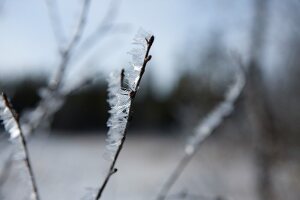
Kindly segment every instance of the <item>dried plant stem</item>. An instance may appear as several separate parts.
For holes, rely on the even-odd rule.
[[[60,84],[64,75],[65,70],[68,65],[71,52],[81,39],[83,31],[84,31],[86,24],[87,17],[89,9],[91,2],[91,0],[84,0],[84,2],[82,8],[81,15],[80,15],[77,27],[75,30],[74,34],[71,38],[69,43],[61,52],[61,62],[57,73],[54,77],[49,86],[51,90],[56,89],[60,86]]]
[[[81,13],[79,17],[77,26],[73,35],[70,39],[68,44],[64,47],[58,44],[58,48],[60,57],[60,61],[57,72],[54,75],[45,89],[48,94],[47,97],[42,97],[42,98],[36,108],[28,113],[31,114],[39,111],[39,117],[32,121],[30,115],[21,117],[24,119],[26,130],[24,127],[24,131],[26,138],[30,135],[40,126],[43,121],[49,121],[49,120],[63,104],[66,97],[73,93],[78,88],[72,89],[69,91],[61,91],[61,85],[65,76],[65,72],[68,66],[72,64],[71,62],[71,58],[74,53],[74,49],[76,48],[78,44],[81,40],[84,30],[86,26],[87,17],[89,9],[92,0],[84,0],[82,7]],[[87,48],[91,48],[95,44],[95,40],[100,37],[99,35],[103,36],[102,32],[107,34],[112,26],[112,23],[109,25],[108,21],[112,21],[117,16],[118,10],[118,4],[120,0],[112,1],[108,11],[95,32],[94,32],[83,41],[83,45],[78,48],[86,50],[82,51],[80,57],[88,52]],[[58,14],[57,6],[50,1],[46,0],[48,8],[50,20],[52,21],[52,26],[54,33],[56,36],[57,42],[61,42],[63,35],[60,25],[61,21]],[[55,108],[49,106],[49,98],[56,100],[61,102],[61,105]]]
[[[124,135],[121,140],[121,143],[115,154],[112,162],[109,169],[104,181],[97,194],[96,199],[96,200],[100,199],[103,192],[106,187],[107,184],[110,178],[113,174],[117,172],[117,168],[115,168],[115,165],[118,158],[123,147],[124,143],[126,139],[127,126],[128,122],[127,121],[126,128],[124,134]]]
[[[123,147],[124,143],[125,142],[128,128],[129,122],[130,117],[132,109],[132,104],[134,100],[138,89],[147,64],[151,59],[151,55],[149,55],[150,50],[154,41],[154,36],[151,36],[149,40],[148,40],[145,38],[147,42],[147,47],[142,66],[138,79],[136,86],[132,92],[130,93],[131,99],[129,107],[129,115],[127,119],[126,124],[123,135],[121,139],[121,142],[117,149],[116,153],[114,154],[113,159],[111,163],[108,171],[103,183],[102,184],[97,194],[95,199],[98,200],[100,199],[103,192],[106,187],[107,184],[110,179],[111,176],[117,172],[117,170],[115,167],[117,160]],[[121,76],[122,79],[123,69],[120,76]]]
[[[51,118],[63,104],[67,96],[68,96],[78,89],[76,88],[72,89],[69,91],[61,91],[61,85],[65,76],[65,72],[67,68],[71,63],[71,58],[74,53],[74,50],[78,44],[81,40],[84,30],[86,26],[87,17],[91,1],[92,0],[85,0],[83,1],[81,13],[79,17],[77,26],[73,35],[70,39],[68,44],[64,47],[59,44],[62,39],[63,35],[60,25],[61,21],[58,14],[57,6],[50,1],[46,0],[47,6],[48,6],[49,16],[52,23],[53,31],[56,37],[58,44],[58,48],[60,57],[60,62],[58,68],[56,72],[45,89],[45,91],[48,95],[46,97],[42,97],[40,101],[37,106],[26,115],[22,116],[22,119],[24,127],[24,133],[26,137],[34,133],[36,129],[40,126],[43,121],[50,121]],[[100,24],[97,30],[86,39],[83,43],[84,44],[81,48],[91,48],[93,44],[88,44],[89,42],[94,44],[96,42],[94,40],[101,35],[101,31],[107,33],[112,25],[109,26],[106,24],[109,18],[112,18],[112,21],[116,16],[117,12],[118,0],[113,0],[111,5],[104,19]],[[50,99],[60,105],[55,108],[49,104],[49,99]],[[84,54],[89,51],[86,50],[80,53]],[[39,117],[34,117],[34,121],[32,118],[32,115],[36,115]]]
[[[60,17],[57,5],[57,1],[55,0],[45,0],[45,1],[47,8],[50,21],[50,22],[52,26],[53,33],[55,37],[59,52],[62,52],[63,48],[63,46],[62,45],[65,39],[65,36],[62,29],[62,24],[61,17]]]
[[[195,154],[184,154],[184,155],[181,159],[177,164],[177,165],[167,180],[167,181],[162,188],[158,195],[157,200],[162,200],[166,199],[168,193],[171,188],[175,183],[193,156]]]
[[[31,119],[24,119],[29,121],[26,125],[26,130],[25,135],[27,137],[33,133],[40,125],[43,121],[47,121],[46,119],[51,117],[57,110],[57,109],[54,110],[50,104],[49,106],[49,98],[63,101],[68,94],[65,94],[59,91],[62,82],[65,75],[65,70],[69,64],[70,58],[71,53],[76,46],[80,40],[86,24],[86,20],[91,0],[84,0],[81,13],[78,22],[76,29],[68,44],[65,48],[59,48],[60,52],[61,60],[58,67],[58,70],[46,88],[45,88],[48,94],[46,98],[42,98],[35,109],[29,112],[33,113],[37,111],[41,113],[38,118],[32,121]]]
[[[225,97],[224,101],[219,104],[216,108],[212,110],[202,122],[198,125],[190,143],[186,145],[185,153],[176,166],[176,167],[171,173],[166,182],[163,186],[158,195],[156,199],[159,200],[165,200],[170,190],[184,170],[187,165],[200,147],[202,142],[218,128],[223,122],[225,118],[229,116],[233,112],[234,104],[237,100],[241,93],[244,87],[245,83],[245,78],[244,73],[240,68],[237,74],[236,81],[229,89]]]
[[[78,47],[82,50],[78,53],[79,56],[84,53],[87,49],[89,49],[94,45],[97,43],[95,42],[98,38],[99,41],[99,35],[102,35],[102,37],[109,32],[109,30],[113,27],[114,23],[113,22],[117,16],[119,12],[118,12],[121,0],[112,0],[110,3],[109,7],[105,15],[101,21],[96,29],[85,39],[80,47]]]
[[[6,108],[9,109],[9,110],[13,117],[17,127],[16,127],[20,134],[19,136],[20,142],[20,146],[24,154],[24,158],[25,166],[28,171],[29,176],[30,180],[30,183],[32,187],[32,198],[35,200],[40,200],[39,195],[35,178],[30,160],[30,158],[26,140],[22,131],[19,124],[17,115],[16,114],[8,100],[5,94],[2,94],[2,97],[4,101],[5,105]]]
[[[37,182],[36,182],[33,170],[31,164],[30,160],[29,153],[26,140],[21,130],[21,141],[24,149],[25,155],[25,159],[24,159],[26,166],[27,169],[30,177],[32,189],[33,189],[32,193],[34,196],[32,197],[36,200],[38,200],[40,199],[37,186]]]

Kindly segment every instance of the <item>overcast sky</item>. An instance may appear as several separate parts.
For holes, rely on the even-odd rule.
[[[105,73],[121,65],[125,65],[129,59],[127,53],[131,48],[130,43],[136,32],[140,27],[150,31],[157,37],[153,49],[152,71],[158,82],[167,87],[176,79],[175,56],[183,52],[188,55],[193,53],[195,45],[204,48],[211,33],[215,31],[222,32],[222,40],[226,47],[225,51],[237,51],[246,56],[249,44],[249,31],[253,13],[252,0],[233,0],[229,1],[221,0],[153,0],[149,1],[139,0],[122,0],[116,22],[129,24],[131,28],[122,33],[110,34],[108,39],[93,48],[77,65],[73,66],[72,71],[80,70],[82,66],[89,65],[89,67]],[[50,22],[45,0],[6,0],[0,14],[0,78],[9,78],[22,76],[26,74],[48,74],[54,71],[58,61],[57,46]],[[62,20],[64,34],[67,39],[74,29],[77,17],[80,11],[81,0],[63,0],[58,2],[59,13]],[[92,0],[91,8],[84,37],[92,32],[103,17],[108,7],[109,0]]]

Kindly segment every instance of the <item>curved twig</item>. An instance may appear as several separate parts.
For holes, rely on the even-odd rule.
[[[171,173],[166,182],[163,186],[158,195],[156,199],[159,200],[165,200],[167,196],[169,191],[177,180],[199,148],[201,143],[219,127],[223,123],[224,119],[230,115],[233,111],[234,105],[241,93],[244,87],[245,83],[245,77],[244,73],[242,69],[238,69],[236,76],[236,80],[234,84],[230,87],[225,97],[224,101],[222,102],[210,112],[206,118],[196,127],[195,132],[190,141],[185,148],[185,153],[174,169]]]
[[[9,134],[12,141],[16,141],[22,157],[20,157],[24,160],[25,166],[28,172],[29,176],[29,181],[32,187],[32,189],[31,198],[35,200],[40,200],[39,195],[35,178],[30,160],[29,153],[26,140],[24,135],[21,129],[20,125],[18,121],[18,116],[12,107],[5,94],[1,94],[0,103],[0,115],[1,119],[3,122],[6,130]]]

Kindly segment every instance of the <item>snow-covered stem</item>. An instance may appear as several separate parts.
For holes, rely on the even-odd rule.
[[[39,195],[32,167],[29,156],[29,153],[26,140],[18,122],[18,117],[16,113],[12,107],[5,94],[1,94],[0,99],[0,117],[3,122],[5,129],[9,134],[10,136],[10,140],[15,141],[17,146],[20,151],[21,157],[25,164],[26,170],[28,171],[29,179],[32,188],[31,195],[31,199],[36,200],[40,200]]]
[[[94,32],[83,41],[82,40],[82,36],[86,25],[88,13],[91,2],[91,0],[83,0],[80,17],[79,15],[77,26],[67,45],[63,46],[58,44],[60,58],[60,62],[56,72],[46,87],[41,90],[41,99],[37,106],[32,110],[29,111],[22,115],[21,122],[24,134],[27,137],[33,133],[44,122],[50,122],[53,116],[63,105],[67,96],[79,90],[90,80],[83,80],[81,84],[66,90],[63,88],[62,84],[66,76],[65,72],[67,67],[74,63],[74,59],[70,59],[75,56],[85,57],[83,56],[93,45],[88,43],[95,44],[97,39],[101,39],[110,31],[113,26],[113,21],[116,17],[118,12],[118,5],[120,0],[113,0],[104,18],[100,23],[96,31]],[[61,20],[58,14],[57,6],[53,5],[53,2],[46,0],[48,8],[50,20],[51,19],[53,31],[59,41],[62,40],[63,33],[61,32],[60,25]],[[77,48],[85,50],[80,51],[80,55],[74,54],[80,40],[84,46],[80,46]]]
[[[117,170],[115,167],[116,163],[124,144],[131,114],[132,104],[135,98],[142,78],[147,64],[151,59],[151,55],[149,55],[150,50],[154,41],[154,35],[149,35],[142,38],[136,38],[136,43],[134,44],[142,45],[144,48],[132,54],[132,58],[134,63],[131,64],[133,69],[128,69],[132,71],[127,74],[122,70],[119,76],[114,76],[109,84],[109,102],[111,106],[111,110],[110,111],[111,115],[108,121],[109,130],[108,135],[108,147],[113,151],[112,160],[106,176],[95,198],[97,200],[99,200],[111,176],[117,172]],[[140,57],[141,51],[145,51],[143,59]],[[125,78],[128,82],[125,88]],[[125,95],[125,99],[119,99],[124,95]],[[139,74],[133,74],[137,72]]]
[[[24,135],[27,137],[33,133],[40,125],[43,122],[45,122],[52,118],[53,115],[60,109],[69,93],[62,91],[61,85],[64,77],[66,69],[69,64],[70,58],[71,53],[79,42],[81,38],[85,28],[86,24],[86,20],[91,2],[91,0],[84,0],[82,7],[81,13],[79,17],[77,26],[73,35],[70,39],[68,44],[64,47],[59,47],[60,52],[60,61],[57,72],[56,72],[46,88],[42,89],[41,99],[37,106],[33,110],[29,111],[22,116],[22,126],[24,131]],[[56,21],[52,21],[53,29],[57,29],[54,27],[58,26]],[[55,8],[49,8],[50,12]]]
[[[245,83],[245,73],[241,67],[236,70],[236,79],[233,85],[230,86],[225,96],[224,100],[215,107],[199,124],[195,129],[194,133],[186,145],[185,150],[183,157],[179,161],[175,168],[171,173],[167,180],[160,191],[157,197],[157,200],[165,200],[169,191],[177,180],[185,168],[197,151],[201,145],[200,144],[210,135],[223,123],[224,119],[232,114],[234,109],[234,105],[243,90]]]

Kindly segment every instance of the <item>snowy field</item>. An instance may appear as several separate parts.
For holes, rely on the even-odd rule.
[[[105,141],[104,134],[100,136],[91,134],[74,136],[66,135],[61,136],[57,134],[50,136],[40,136],[31,140],[29,144],[32,161],[42,200],[71,200],[82,199],[89,192],[89,188],[98,188],[103,179],[109,163],[104,155],[105,149]],[[188,166],[171,192],[171,194],[177,194],[184,191],[199,196],[213,197],[219,195],[235,200],[251,200],[256,199],[255,192],[255,169],[251,151],[248,142],[239,142],[215,138],[210,138],[203,145],[193,160]],[[110,181],[102,199],[113,200],[154,200],[156,195],[169,174],[182,154],[184,142],[182,138],[150,136],[141,136],[137,133],[129,136],[117,164],[118,171]],[[19,170],[19,165],[15,165],[9,179],[1,189],[1,199],[14,200],[23,200],[24,190],[28,186]],[[5,159],[11,149],[5,147],[7,143],[1,138],[1,160]],[[202,198],[206,200],[215,198]]]

